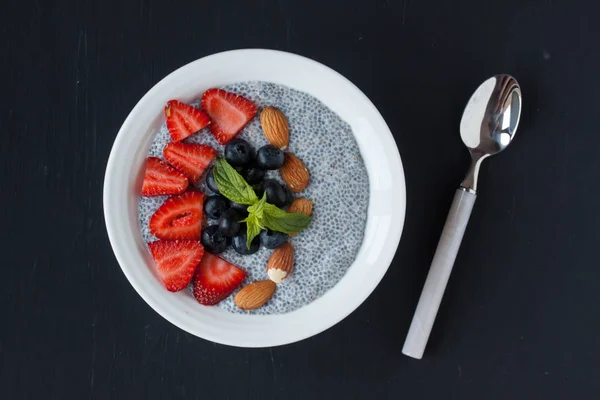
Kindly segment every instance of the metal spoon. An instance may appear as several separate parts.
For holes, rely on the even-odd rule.
[[[520,88],[516,80],[508,75],[496,75],[481,84],[471,97],[464,111],[460,125],[461,138],[471,153],[472,162],[467,174],[456,193],[448,216],[411,324],[402,352],[411,357],[421,360],[436,316],[457,254],[476,198],[477,180],[479,170],[482,160],[503,150],[511,143],[517,129],[520,117],[522,101]]]

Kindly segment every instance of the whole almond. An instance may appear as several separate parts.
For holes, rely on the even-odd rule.
[[[236,295],[234,299],[237,306],[245,310],[253,310],[265,304],[273,295],[277,286],[272,280],[261,280],[250,284],[242,288]]]
[[[270,143],[282,150],[287,150],[289,143],[289,129],[287,120],[284,114],[278,109],[270,106],[265,108],[261,111],[260,118],[261,125],[265,136]]]
[[[307,216],[311,216],[312,212],[313,205],[313,201],[302,197],[300,197],[295,199],[289,207],[287,211],[289,213],[301,213]],[[298,233],[292,233],[288,236],[293,237]]]
[[[286,152],[284,163],[280,169],[281,177],[293,192],[301,192],[308,186],[310,179],[310,174],[308,169],[302,161],[292,153]]]
[[[294,248],[288,241],[274,251],[269,260],[267,266],[267,273],[270,279],[275,283],[279,283],[288,277],[292,272],[294,265]]]

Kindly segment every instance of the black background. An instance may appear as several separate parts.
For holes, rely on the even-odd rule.
[[[505,0],[303,1],[238,0],[188,1],[128,0],[118,1],[2,0],[0,10],[0,114],[2,182],[1,213],[2,277],[0,281],[0,397],[4,399],[272,399],[386,398],[427,399],[597,399],[600,395],[600,353],[598,236],[600,193],[599,185],[600,37],[598,2]],[[165,75],[186,63],[215,52],[246,47],[282,49],[310,57],[341,72],[366,93],[386,119],[400,149],[407,180],[407,218],[400,247],[384,279],[367,301],[345,320],[320,335],[295,344],[269,349],[240,349],[213,344],[185,333],[159,317],[132,289],[115,260],[106,235],[101,199],[105,165],[119,126],[142,95]],[[455,189],[467,168],[468,156],[457,131],[464,104],[478,84],[494,73],[512,73],[522,85],[524,104],[522,122],[513,145],[506,152],[483,163],[478,200],[424,360],[416,361],[401,355],[402,344]]]

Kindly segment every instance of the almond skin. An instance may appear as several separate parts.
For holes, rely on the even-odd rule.
[[[265,136],[270,143],[282,150],[287,150],[289,143],[289,131],[288,122],[284,114],[278,109],[274,107],[266,107],[261,111],[260,118],[260,122]]]
[[[310,174],[308,169],[302,161],[292,153],[286,152],[285,155],[285,159],[284,163],[280,169],[280,173],[282,178],[292,191],[297,193],[303,191],[308,185],[310,181]]]
[[[234,299],[237,306],[245,310],[253,310],[265,304],[274,294],[276,287],[275,281],[267,280],[261,280],[250,284],[241,289],[236,295]]]
[[[295,199],[289,207],[287,211],[289,213],[301,213],[307,216],[311,216],[312,212],[313,205],[313,201],[302,197],[300,197]],[[288,236],[293,237],[298,233],[292,233]]]
[[[293,270],[294,264],[294,248],[288,241],[274,251],[269,260],[267,266],[267,274],[272,281],[276,283],[280,283],[290,275]]]

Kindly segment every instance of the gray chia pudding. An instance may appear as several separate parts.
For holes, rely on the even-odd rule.
[[[308,94],[281,85],[264,82],[243,82],[225,86],[221,88],[241,95],[252,101],[260,109],[269,106],[278,107],[288,119],[290,135],[289,151],[298,156],[307,166],[311,175],[310,186],[295,197],[305,197],[313,201],[313,214],[309,227],[290,239],[295,251],[295,261],[293,273],[277,286],[274,296],[263,306],[251,311],[242,310],[235,305],[234,296],[244,285],[260,280],[268,279],[266,265],[273,251],[262,247],[253,255],[240,255],[230,247],[218,256],[245,270],[247,274],[245,281],[235,292],[216,306],[229,312],[248,314],[278,314],[290,312],[308,304],[321,296],[341,279],[354,260],[362,243],[366,222],[369,197],[369,182],[366,169],[350,126],[321,102]],[[149,219],[168,196],[139,197],[139,220],[143,238],[146,243],[158,240],[149,232]],[[256,148],[269,144],[262,131],[258,115],[242,131],[238,137],[246,140]],[[163,149],[171,140],[167,127],[163,123],[152,144],[148,154],[163,159]],[[210,145],[222,156],[224,147],[218,143],[206,128],[186,139],[183,143],[198,143]],[[204,193],[211,194],[202,177],[195,186]],[[283,183],[279,171],[267,171],[267,176]],[[200,105],[198,100],[193,105]]]

